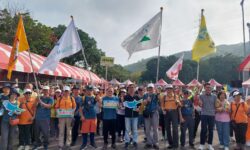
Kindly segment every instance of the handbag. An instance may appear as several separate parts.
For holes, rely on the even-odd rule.
[[[9,120],[9,122],[11,126],[15,126],[19,124],[19,119],[18,118],[14,118],[10,117]]]
[[[236,111],[234,117],[231,121],[231,125],[233,128],[234,130],[236,127],[236,121],[234,120],[237,114],[238,110],[240,106],[240,104],[239,104],[236,109]],[[232,104],[231,106],[231,111],[232,109]]]

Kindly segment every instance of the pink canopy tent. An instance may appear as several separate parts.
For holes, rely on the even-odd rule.
[[[126,85],[133,84],[135,84],[133,82],[128,79],[129,80],[127,80],[120,84]]]
[[[215,80],[214,79],[210,79],[210,80],[211,81],[207,82],[211,84],[211,86],[221,87],[222,85]]]
[[[202,85],[198,80],[194,79],[189,83],[188,82],[187,86],[190,87],[202,86]]]
[[[250,77],[249,79],[243,82],[242,85],[242,86],[247,87],[249,87],[250,85]]]
[[[172,82],[173,87],[174,86],[185,86],[185,84],[178,79]]]
[[[114,79],[112,79],[109,83],[113,85],[117,85],[121,84],[118,80]]]
[[[157,86],[163,86],[167,85],[167,82],[162,79],[158,80],[160,81],[156,81],[158,82],[154,84]]]

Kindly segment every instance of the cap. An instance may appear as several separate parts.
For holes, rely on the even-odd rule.
[[[20,95],[18,91],[14,88],[13,88],[11,92],[13,95],[13,93],[17,95],[19,98]]]
[[[93,90],[95,88],[91,85],[87,85],[86,88],[86,90]]]
[[[43,86],[43,90],[49,90],[51,88],[48,86]]]
[[[238,95],[242,95],[239,91],[235,91],[233,94],[233,97]]]
[[[97,88],[94,89],[95,92],[99,92],[100,90]]]
[[[14,84],[13,83],[12,88],[18,88],[18,84]]]
[[[173,89],[173,86],[171,84],[167,84],[165,87],[165,89]]]
[[[126,93],[127,92],[126,89],[121,89],[120,92],[125,92]]]
[[[147,88],[154,88],[154,84],[153,83],[149,83],[147,86]]]
[[[62,91],[59,89],[58,89],[54,92],[56,93],[57,92],[61,93]]]
[[[77,85],[74,85],[72,89],[73,90],[75,89],[79,90],[81,88]]]
[[[70,91],[70,87],[68,86],[64,86],[63,89],[63,91]]]
[[[32,93],[31,89],[25,89],[24,92],[24,94],[28,93]]]
[[[3,86],[3,88],[7,88],[5,87],[10,88],[11,88],[11,85],[9,83],[5,83]]]

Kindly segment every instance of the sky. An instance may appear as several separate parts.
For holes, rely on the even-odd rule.
[[[130,59],[128,59],[128,52],[121,47],[121,43],[129,36],[137,30],[156,14],[160,11],[160,7],[163,7],[163,16],[161,48],[161,56],[168,56],[175,53],[184,51],[191,50],[198,33],[201,8],[205,9],[204,16],[205,14],[208,31],[216,45],[227,44],[233,44],[243,42],[242,19],[241,7],[240,4],[241,0],[0,0],[0,9],[9,6],[17,5],[30,11],[32,17],[42,23],[52,27],[56,26],[60,24],[68,25],[70,21],[70,15],[74,16],[76,26],[86,32],[97,41],[97,46],[105,52],[106,56],[115,57],[115,64],[127,65],[158,54],[158,48],[134,53]],[[245,22],[250,22],[250,0],[245,0],[244,6],[245,10]],[[246,40],[249,40],[248,28],[246,26]]]

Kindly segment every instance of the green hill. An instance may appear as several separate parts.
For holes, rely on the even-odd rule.
[[[204,58],[204,59],[208,59],[212,57],[230,54],[237,56],[239,56],[243,58],[243,43],[238,43],[240,44],[224,45],[220,45],[216,47],[217,49],[216,53],[210,55]],[[148,61],[152,59],[157,57],[158,56],[154,56],[149,58],[143,59],[135,63],[124,66],[125,69],[131,72],[145,71],[144,70],[146,69],[146,65]],[[185,55],[184,54],[184,59],[191,59],[192,57],[191,50],[187,51],[184,51]],[[250,54],[250,43],[246,43],[247,54]],[[176,57],[180,57],[183,52],[178,52],[180,53],[172,54],[175,55]]]

